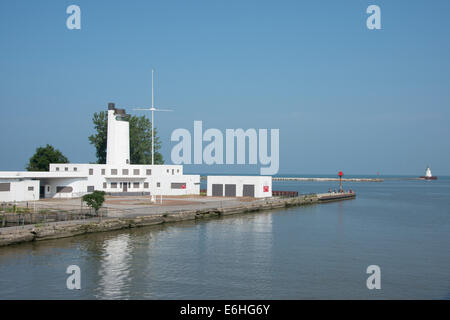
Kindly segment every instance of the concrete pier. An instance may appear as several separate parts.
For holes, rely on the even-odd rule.
[[[318,194],[318,201],[321,202],[329,202],[334,201],[347,200],[356,198],[356,194],[354,193],[326,193],[322,194]]]

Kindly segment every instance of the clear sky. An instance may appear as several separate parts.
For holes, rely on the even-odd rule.
[[[151,102],[151,67],[156,69],[156,105],[176,109],[174,113],[157,113],[156,124],[163,143],[163,156],[170,164],[171,133],[174,129],[185,128],[193,132],[193,120],[202,120],[205,128],[217,128],[225,132],[225,128],[280,128],[280,173],[327,174],[342,170],[348,174],[399,174],[422,175],[428,163],[435,175],[450,175],[450,19],[450,1],[312,0],[279,1],[217,0],[147,1],[58,0],[24,1],[1,0],[0,5],[0,170],[22,170],[37,147],[49,143],[60,149],[73,163],[95,162],[95,149],[88,141],[88,136],[93,133],[92,114],[107,109],[107,102],[115,102],[117,107],[148,106]],[[71,3],[81,7],[81,30],[68,30],[66,9]],[[381,7],[381,30],[368,30],[366,9],[371,3]],[[189,172],[221,172],[226,168],[190,165],[184,169]],[[235,167],[232,172],[257,173],[256,167]]]

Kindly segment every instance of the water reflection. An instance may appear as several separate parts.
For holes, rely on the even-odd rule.
[[[132,245],[147,245],[146,250],[140,250],[139,258],[133,262],[139,265],[140,270],[146,270],[137,274],[133,285],[136,298],[200,298],[221,298],[220,292],[226,292],[232,299],[233,293],[242,294],[245,290],[250,295],[252,286],[261,286],[270,272],[272,240],[272,218],[270,214],[240,216],[194,223],[185,223],[168,227],[165,231],[153,233],[150,239],[143,235],[133,238],[139,242]],[[257,281],[245,281],[251,276]]]
[[[130,274],[133,251],[133,246],[131,245],[130,234],[121,234],[112,239],[105,240],[102,247],[102,253],[100,259],[100,267],[98,273],[99,277],[97,298],[104,299],[130,298],[129,292]]]

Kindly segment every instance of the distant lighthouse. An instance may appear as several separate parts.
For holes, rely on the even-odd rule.
[[[421,176],[420,178],[426,180],[436,180],[437,178],[437,177],[432,175],[431,170],[429,166],[428,165],[425,172],[425,176]]]

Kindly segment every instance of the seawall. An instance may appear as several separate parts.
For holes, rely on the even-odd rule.
[[[180,212],[176,212],[152,215],[147,215],[130,218],[98,218],[85,220],[65,221],[47,223],[3,228],[0,229],[0,247],[3,246],[33,241],[38,241],[69,237],[91,233],[111,231],[131,228],[148,226],[192,220],[214,218],[236,214],[242,214],[297,206],[314,204],[322,202],[337,201],[355,198],[356,194],[335,194],[335,197],[330,198],[330,194],[314,194],[310,195],[305,195],[293,198],[275,198],[267,199],[263,202],[251,202],[232,207],[195,210],[188,210]]]

